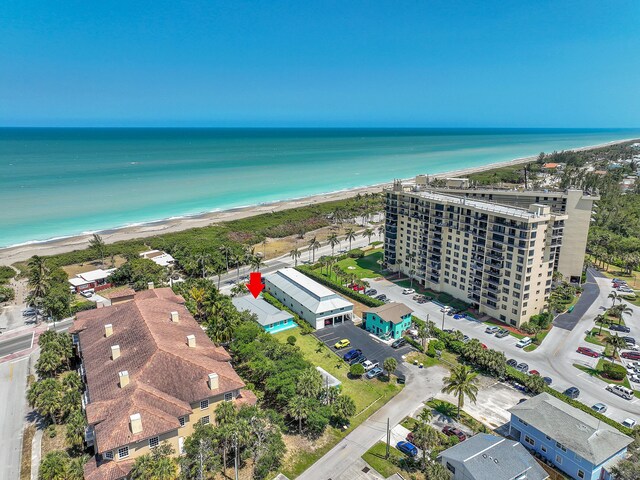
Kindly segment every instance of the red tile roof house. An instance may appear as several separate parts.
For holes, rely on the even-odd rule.
[[[88,424],[86,439],[88,445],[93,446],[95,454],[85,466],[85,480],[117,480],[126,478],[136,458],[165,441],[169,442],[177,453],[181,451],[184,439],[192,433],[195,424],[213,422],[216,403],[224,401],[255,404],[256,396],[244,388],[245,384],[230,365],[230,355],[221,347],[216,347],[184,306],[184,300],[168,287],[137,292],[133,301],[99,309],[79,312],[71,330],[82,362],[81,370],[86,388],[83,398]]]

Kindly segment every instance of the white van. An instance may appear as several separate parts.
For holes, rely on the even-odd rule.
[[[527,346],[532,344],[532,339],[529,337],[525,337],[521,339],[516,343],[516,347],[521,348],[523,348]]]
[[[609,384],[606,389],[611,392],[625,399],[630,400],[634,397],[633,391],[621,385]]]

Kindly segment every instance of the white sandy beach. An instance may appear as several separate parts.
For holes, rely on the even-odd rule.
[[[312,196],[299,199],[282,201],[210,213],[189,217],[168,220],[100,232],[100,234],[106,243],[112,243],[123,240],[148,237],[164,233],[176,232],[193,228],[202,227],[221,222],[239,219],[259,214],[284,210],[353,197],[359,194],[379,192],[386,186],[391,185],[391,180],[387,183],[352,189],[350,190]],[[0,250],[0,265],[9,265],[19,261],[23,261],[34,255],[51,255],[86,248],[93,235],[79,235],[66,238],[5,248]],[[526,163],[536,160],[537,156],[531,156],[514,159],[510,161],[493,163],[484,166],[452,171],[431,175],[433,177],[441,177],[461,176],[505,166]],[[573,149],[575,151],[586,150],[626,142],[633,139],[627,139]]]

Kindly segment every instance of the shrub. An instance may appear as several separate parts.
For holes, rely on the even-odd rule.
[[[327,406],[322,406],[312,410],[305,422],[305,430],[307,435],[314,438],[320,436],[330,422],[330,419],[332,415],[331,408]]]
[[[0,284],[6,283],[12,278],[16,275],[16,273],[13,269],[13,268],[6,266],[0,266]]]
[[[297,338],[294,336],[292,335],[287,337],[287,343],[292,346],[296,344]]]
[[[97,303],[86,300],[88,301],[83,301],[75,303],[70,307],[70,311],[71,315],[74,315],[79,312],[94,309],[96,308],[96,304]]]
[[[356,378],[358,378],[362,376],[365,372],[365,370],[362,364],[358,363],[351,366],[349,371],[350,375]]]
[[[603,369],[603,375],[608,378],[614,380],[618,381],[623,380],[626,374],[626,369],[621,365],[614,364],[609,362],[604,362]]]
[[[0,303],[5,302],[12,301],[15,297],[15,293],[13,289],[9,287],[1,286],[0,287]]]
[[[364,252],[360,249],[353,249],[349,251],[347,255],[351,258],[360,258],[364,257]]]
[[[436,350],[435,343],[434,341],[430,341],[427,348],[427,355],[431,357],[435,357],[436,355]]]

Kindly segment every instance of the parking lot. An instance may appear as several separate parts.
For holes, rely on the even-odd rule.
[[[312,334],[335,352],[334,346],[338,341],[346,338],[350,340],[351,344],[350,346],[336,351],[337,354],[341,356],[352,348],[360,349],[369,360],[379,363],[381,368],[383,362],[386,358],[393,357],[398,361],[398,370],[402,371],[403,356],[413,350],[409,344],[397,349],[394,349],[376,336],[357,326],[350,322],[327,327],[316,331]]]

